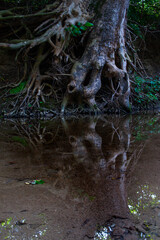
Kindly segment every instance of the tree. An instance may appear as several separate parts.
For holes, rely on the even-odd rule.
[[[125,40],[126,15],[129,4],[129,0],[110,0],[96,1],[88,0],[84,1],[80,0],[65,0],[61,1],[51,1],[51,5],[46,5],[43,9],[39,10],[35,9],[24,13],[20,6],[14,6],[10,9],[4,9],[0,11],[1,27],[5,32],[1,38],[0,47],[15,50],[19,54],[23,55],[23,59],[25,63],[23,80],[28,80],[21,96],[21,107],[25,106],[34,99],[34,104],[39,105],[40,98],[45,101],[44,94],[44,87],[49,95],[54,92],[53,83],[58,76],[68,77],[68,81],[67,90],[62,102],[61,112],[64,113],[65,108],[68,103],[70,96],[74,96],[77,102],[78,97],[93,109],[102,108],[108,104],[130,111],[130,104],[129,100],[130,92],[130,82],[127,70],[128,61],[130,61],[126,51]],[[101,104],[97,104],[96,97],[102,87],[105,91],[106,96],[101,95]],[[65,62],[70,66],[64,70]],[[6,32],[7,24],[11,27]],[[57,70],[60,66],[64,71]],[[15,30],[10,34],[11,28]],[[42,63],[47,66],[42,68]],[[36,8],[40,7],[35,4]],[[32,66],[28,65],[32,62]]]
[[[100,7],[99,12],[96,18],[95,26],[89,37],[87,45],[83,55],[80,60],[75,63],[72,69],[72,77],[73,79],[67,87],[68,93],[72,93],[76,91],[80,91],[86,101],[92,106],[96,105],[95,98],[96,93],[100,90],[101,86],[101,81],[102,71],[105,70],[105,77],[108,78],[110,86],[114,92],[119,95],[119,103],[124,107],[129,109],[129,103],[130,85],[129,78],[127,72],[127,65],[125,45],[125,40],[124,33],[125,29],[126,11],[128,7],[129,1],[120,1],[117,0],[113,1],[103,1]],[[84,84],[85,80],[87,80],[87,84]]]

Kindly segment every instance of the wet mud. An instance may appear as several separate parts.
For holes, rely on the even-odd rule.
[[[51,121],[31,120],[11,120],[1,121],[0,142],[0,239],[30,240],[34,239],[55,240],[83,240],[92,239],[97,240],[122,239],[126,240],[139,239],[160,239],[160,181],[159,177],[160,167],[160,134],[160,116],[150,115],[152,116],[125,117],[111,116],[92,118],[87,116],[80,119],[55,119]],[[36,179],[44,180],[44,184],[25,184]]]

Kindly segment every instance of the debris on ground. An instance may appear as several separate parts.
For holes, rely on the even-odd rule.
[[[26,185],[33,185],[40,184],[44,184],[44,181],[40,179],[41,180],[33,180],[25,182]]]

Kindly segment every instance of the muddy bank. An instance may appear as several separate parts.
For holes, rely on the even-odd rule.
[[[130,206],[134,207],[138,198],[136,196],[138,188],[145,185],[149,186],[150,192],[156,196],[156,201],[151,206],[147,205],[149,210],[153,215],[152,206],[157,213],[159,208],[158,171],[159,173],[158,153],[159,135],[151,136],[160,132],[159,125],[159,116],[153,116],[133,118],[105,117],[75,119],[56,119],[53,121],[30,121],[25,119],[16,121],[1,121],[0,144],[0,167],[1,171],[0,178],[0,196],[1,194],[0,206],[1,218],[0,235],[3,240],[7,235],[12,239],[37,239],[52,240],[63,239],[70,240],[93,239],[97,240],[102,239],[144,239],[151,234],[156,238],[159,230],[157,221],[157,229],[153,231],[153,223],[151,223],[149,231],[144,223],[149,220],[149,215],[145,215],[147,218],[132,217],[133,210]],[[45,183],[41,185],[27,185],[24,183],[35,179],[42,179]],[[145,202],[151,199],[146,197]]]
[[[1,105],[2,107],[0,110],[0,118],[3,119],[13,119],[11,118],[19,119],[24,118],[32,120],[33,119],[49,119],[61,117],[65,117],[82,118],[92,116],[98,116],[111,115],[115,116],[134,115],[150,115],[148,114],[154,115],[158,114],[160,111],[160,104],[158,103],[155,105],[151,105],[153,104],[144,107],[142,106],[133,107],[130,112],[127,112],[123,110],[125,109],[115,108],[114,107],[101,109],[88,108],[87,106],[83,107],[77,107],[71,106],[65,110],[66,111],[62,114],[60,106],[55,107],[51,107],[52,103],[53,102],[49,102],[47,103],[51,106],[48,108],[42,107],[40,108],[30,107],[22,109],[15,111],[15,107],[12,101],[8,103],[5,103],[5,108],[3,108],[3,104]]]

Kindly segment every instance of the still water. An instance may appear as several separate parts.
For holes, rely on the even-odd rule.
[[[8,239],[25,240],[85,240],[89,239],[98,240],[133,240],[146,239],[155,240],[160,239],[160,126],[160,117],[155,115],[148,116],[121,117],[115,116],[91,117],[60,119],[55,119],[51,121],[39,120],[11,120],[1,121],[0,140],[0,240]],[[42,180],[42,184],[28,184],[37,179]]]

